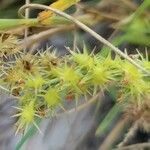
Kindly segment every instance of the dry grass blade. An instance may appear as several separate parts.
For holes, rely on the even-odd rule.
[[[137,143],[139,144],[135,144],[123,147],[115,149],[113,150],[143,150],[148,149],[146,150],[150,149],[150,143]]]
[[[113,144],[117,141],[119,136],[121,132],[125,127],[125,126],[128,121],[127,119],[121,119],[116,125],[112,131],[110,133],[103,143],[100,147],[99,150],[103,150],[110,149]]]
[[[68,31],[73,29],[74,27],[74,25],[70,25],[70,26],[65,27],[67,26],[65,26],[54,28],[49,29],[41,32],[37,34],[35,34],[31,36],[28,37],[22,41],[21,42],[19,46],[22,48],[22,47],[24,48],[28,48],[37,42],[37,41],[40,42],[52,35],[57,33]]]

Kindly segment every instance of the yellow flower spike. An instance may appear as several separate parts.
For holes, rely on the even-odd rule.
[[[53,88],[54,89],[50,88],[43,97],[44,97],[44,99],[48,105],[49,107],[53,107],[57,106],[60,102],[60,94],[58,90],[59,89]]]
[[[50,7],[61,10],[62,11],[63,11],[75,4],[79,2],[81,0],[57,0],[57,1],[51,4]],[[43,11],[40,13],[39,14],[38,18],[40,23],[44,25],[47,25],[49,21],[49,18],[53,16],[55,14],[51,11]]]

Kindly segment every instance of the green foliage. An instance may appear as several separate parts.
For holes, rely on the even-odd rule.
[[[150,31],[150,19],[146,16],[144,16],[144,14],[147,10],[149,8],[150,4],[149,0],[145,0],[139,7],[132,16],[128,16],[127,22],[123,23],[116,28],[120,29],[124,33],[120,35],[113,38],[112,43],[116,46],[120,46],[122,44],[127,42],[127,43],[140,45],[143,46],[150,47],[150,39],[149,35]],[[100,52],[103,56],[107,56],[110,51],[110,49],[104,46]]]

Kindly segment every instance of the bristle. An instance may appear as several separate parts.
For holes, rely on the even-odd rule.
[[[42,132],[36,123],[33,121],[33,124],[42,136],[43,133]]]

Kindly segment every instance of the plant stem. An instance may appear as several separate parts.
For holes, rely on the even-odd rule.
[[[5,30],[3,31],[10,29],[19,27],[24,26],[28,26],[26,27],[31,26],[37,26],[38,22],[38,20],[36,19],[0,19],[0,30]]]
[[[69,20],[64,18],[64,17],[57,16],[53,16],[51,17],[47,20],[47,23],[49,24],[45,25],[41,25],[37,18],[31,19],[24,19],[26,18],[22,19],[0,19],[0,29],[1,31],[4,30],[3,32],[8,30],[11,29],[23,26],[28,27],[36,27],[40,26],[45,27],[52,27],[60,25],[70,25],[73,23]],[[96,17],[92,14],[84,14],[86,15],[79,16],[76,18],[85,24],[90,25],[90,26],[97,23],[98,21],[102,19],[102,17]],[[88,21],[91,20],[90,22]]]

